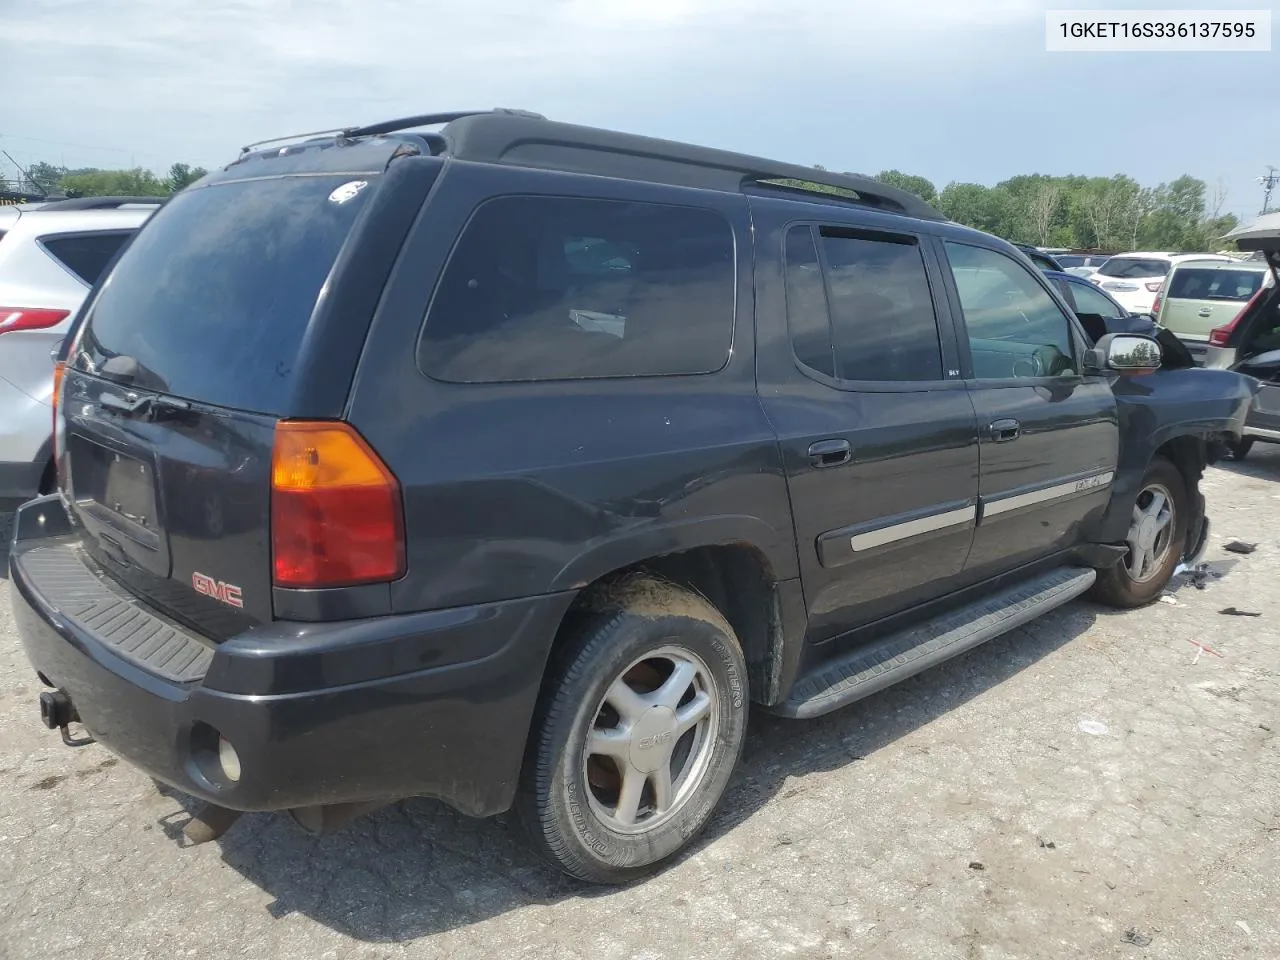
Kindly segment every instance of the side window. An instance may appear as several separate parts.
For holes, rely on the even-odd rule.
[[[726,365],[732,340],[735,302],[734,238],[727,220],[711,210],[623,201],[552,197],[503,197],[481,205],[463,231],[440,278],[427,314],[419,349],[419,365],[430,377],[453,382],[501,382],[711,373]]]
[[[942,351],[923,257],[915,238],[825,226],[818,230],[827,313],[831,322],[831,338],[837,378],[844,380],[913,381],[942,379]],[[820,322],[814,318],[811,329],[820,332]],[[812,315],[819,318],[823,311],[816,305]],[[798,346],[795,354],[805,361]],[[809,365],[821,370],[816,360]],[[796,338],[796,326],[792,326],[792,337]],[[811,296],[817,304],[817,290]],[[819,338],[817,356],[821,356]]]
[[[1076,309],[1076,302],[1073,291],[1074,285],[1067,281],[1056,277],[1051,281],[1072,309]]]
[[[1114,303],[1090,284],[1078,284],[1072,283],[1070,286],[1075,298],[1077,312],[1097,314],[1106,319],[1120,319],[1125,316],[1124,312]]]
[[[115,233],[83,234],[71,236],[50,236],[43,239],[40,243],[48,253],[90,287],[97,282],[111,260],[132,233]]]
[[[1078,374],[1078,361],[1069,318],[1029,271],[1013,259],[993,250],[947,241],[945,247],[960,299],[976,377],[1002,379],[1073,375]]]
[[[785,270],[787,313],[793,350],[800,363],[829,377],[835,377],[835,360],[826,294],[813,231],[810,226],[795,226],[787,232],[785,250]]]

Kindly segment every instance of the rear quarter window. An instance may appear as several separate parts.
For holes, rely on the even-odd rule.
[[[437,380],[473,383],[704,374],[720,370],[728,360],[734,321],[734,238],[728,222],[716,212],[697,208],[612,200],[548,197],[502,197],[481,204],[464,229],[439,280],[426,316],[418,354],[420,369]]]
[[[115,231],[108,232],[50,236],[45,237],[39,242],[47,253],[88,286],[93,286],[100,278],[111,261],[135,231]]]

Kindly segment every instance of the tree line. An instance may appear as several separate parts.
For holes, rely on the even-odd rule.
[[[928,178],[887,169],[874,178],[919,196],[953,221],[984,230],[1012,241],[1044,246],[1111,251],[1145,249],[1197,252],[1220,249],[1220,238],[1239,224],[1236,216],[1222,212],[1227,192],[1220,185],[1211,190],[1204,181],[1188,175],[1147,188],[1128,176],[1101,177],[1029,175],[1016,176],[991,186],[974,183],[951,182],[940,191]],[[29,179],[50,193],[81,197],[102,196],[164,196],[177,192],[206,174],[206,169],[175,162],[164,176],[143,168],[116,170],[93,168],[72,169],[40,161],[26,170]]]
[[[1227,190],[1220,184],[1211,190],[1203,181],[1188,175],[1148,188],[1126,175],[1103,177],[1028,175],[1016,176],[990,187],[975,183],[950,182],[940,191],[926,178],[887,169],[874,179],[913,193],[932,204],[951,220],[992,233],[1009,240],[1041,246],[1111,251],[1151,249],[1186,252],[1204,252],[1222,249],[1221,237],[1240,224],[1236,216],[1223,212]]]
[[[39,161],[25,170],[26,178],[40,190],[51,194],[75,197],[116,196],[167,196],[180,190],[204,176],[208,170],[181,162],[173,163],[165,176],[140,167],[129,169],[71,168]]]

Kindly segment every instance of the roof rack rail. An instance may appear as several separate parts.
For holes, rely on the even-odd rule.
[[[250,152],[253,148],[275,143],[334,134],[340,135],[344,132],[342,128],[335,128],[317,131],[282,136],[249,143],[241,148],[241,155]]]
[[[460,159],[568,171],[733,192],[776,192],[850,203],[922,219],[945,221],[940,213],[917,196],[864,176],[848,175],[711,148],[553,121],[515,112],[463,116],[449,123],[441,132],[447,142],[447,155]]]
[[[534,112],[509,108],[495,108],[488,110],[457,111],[420,115],[397,119],[359,127],[348,128],[342,131],[344,137],[351,138],[382,135],[423,126],[446,124],[466,117],[488,115],[519,117],[535,120],[546,120],[546,117]]]
[[[52,199],[42,204],[40,209],[65,211],[80,210],[113,209],[129,206],[161,206],[167,201],[169,197],[155,196],[105,196],[62,199]]]

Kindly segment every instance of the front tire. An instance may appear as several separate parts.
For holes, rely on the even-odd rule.
[[[1132,608],[1147,604],[1159,597],[1171,579],[1184,552],[1192,504],[1182,474],[1172,462],[1158,456],[1152,462],[1143,478],[1133,510],[1131,525],[1125,542],[1128,550],[1124,559],[1113,567],[1100,571],[1090,595],[1093,599],[1113,607]]]
[[[646,576],[634,576],[599,595],[553,659],[546,680],[526,757],[517,812],[537,849],[556,866],[578,879],[605,884],[625,883],[645,876],[690,843],[705,825],[723,793],[741,753],[747,721],[747,676],[744,658],[733,629],[710,603],[686,589]]]

